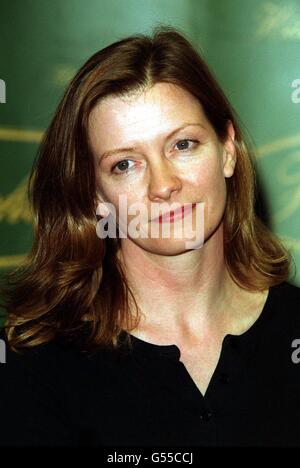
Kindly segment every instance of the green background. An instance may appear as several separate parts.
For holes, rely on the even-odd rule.
[[[202,53],[237,112],[244,127],[251,137],[256,149],[256,162],[264,203],[264,213],[271,227],[291,250],[297,266],[297,274],[293,283],[300,285],[300,103],[292,101],[292,82],[300,77],[300,1],[226,0],[16,0],[0,0],[0,78],[6,82],[6,103],[0,104],[0,275],[17,266],[30,248],[32,241],[32,227],[26,199],[26,182],[43,130],[47,127],[68,81],[76,71],[94,52],[119,39],[138,32],[151,32],[152,28],[160,23],[178,27]]]

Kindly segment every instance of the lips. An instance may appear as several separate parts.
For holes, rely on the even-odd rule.
[[[193,209],[196,205],[196,203],[192,203],[192,204],[188,203],[185,207],[183,206],[175,210],[172,210],[161,215],[159,217],[152,220],[153,222],[157,222],[161,223],[166,222],[172,222],[178,219],[180,219],[189,214],[190,214]]]

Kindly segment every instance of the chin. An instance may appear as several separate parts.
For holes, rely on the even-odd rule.
[[[189,245],[188,243],[192,241],[191,239],[176,239],[171,238],[169,239],[131,239],[134,243],[144,250],[155,255],[170,256],[174,256],[182,254],[188,251],[196,250],[194,248],[186,246]],[[200,248],[197,250],[201,250],[201,246]]]

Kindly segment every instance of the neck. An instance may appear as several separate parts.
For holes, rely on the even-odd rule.
[[[188,251],[176,256],[166,256],[153,254],[142,249],[128,238],[122,239],[121,248],[118,255],[124,272],[142,313],[142,317],[139,328],[143,330],[159,330],[161,334],[165,332],[170,336],[193,336],[196,330],[202,330],[204,334],[210,330],[217,332],[224,328],[228,327],[228,322],[231,318],[229,306],[232,302],[232,298],[240,289],[230,277],[224,261],[223,240],[223,223],[219,227],[200,249]]]

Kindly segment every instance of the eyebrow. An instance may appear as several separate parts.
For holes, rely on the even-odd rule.
[[[124,152],[133,152],[137,150],[137,147],[123,147],[125,148],[120,148],[104,152],[100,157],[101,161],[114,154]],[[172,131],[171,133],[166,136],[166,139],[168,139],[181,130],[189,126],[199,126],[206,130],[206,129],[202,124],[198,123],[186,123]]]

